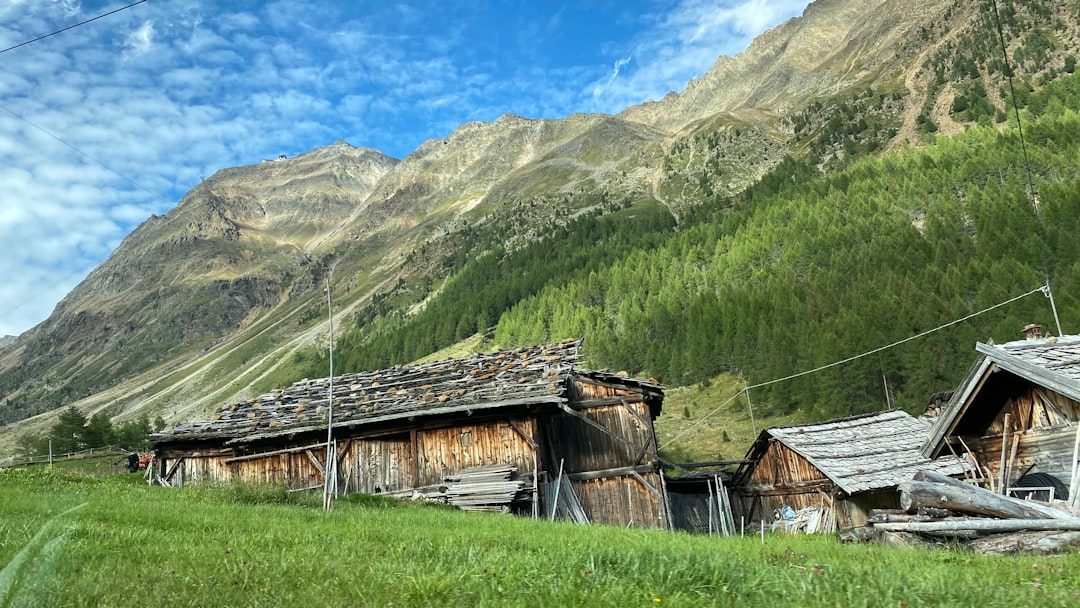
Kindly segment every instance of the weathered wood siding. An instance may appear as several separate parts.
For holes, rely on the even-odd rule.
[[[556,478],[561,467],[564,475],[598,475],[593,479],[578,479],[573,481],[574,492],[590,521],[623,526],[631,524],[642,527],[670,527],[664,490],[659,473],[646,470],[637,472],[641,479],[628,472],[615,474],[610,471],[632,467],[648,467],[658,462],[658,457],[651,415],[648,405],[640,400],[640,393],[576,380],[571,391],[571,407],[577,411],[578,416],[565,413],[543,419],[543,434],[546,469],[552,479]],[[578,408],[574,404],[621,398],[626,402]]]
[[[1021,433],[1009,433],[1006,459],[1012,454],[1012,442],[1018,442],[1016,457],[1011,466],[1011,474],[1006,481],[1007,485],[1015,483],[1022,473],[1029,470],[1052,475],[1060,479],[1068,488],[1071,484],[1073,448],[1077,429],[1073,426],[1035,428]],[[972,450],[978,462],[983,468],[983,473],[993,478],[995,485],[999,479],[1002,445],[1001,435],[979,438],[965,438],[964,442]]]
[[[414,480],[414,468],[415,462],[410,435],[406,433],[391,436],[354,440],[351,452],[347,456],[351,466],[342,472],[348,479],[347,491],[374,494],[407,490],[416,487]]]
[[[970,449],[979,465],[984,486],[990,487],[989,477],[996,488],[1001,472],[1002,442],[1005,414],[1009,415],[1009,431],[1005,455],[1009,474],[1005,485],[1013,485],[1026,470],[1056,476],[1068,488],[1071,482],[1073,450],[1076,432],[1076,423],[1080,417],[1080,403],[1053,391],[1030,384],[1020,395],[1006,400],[982,437],[964,436],[961,441],[950,441],[956,454],[962,453],[965,446]],[[1013,442],[1017,442],[1015,458],[1011,462]]]
[[[602,479],[575,481],[573,486],[583,510],[591,521],[608,525],[643,527],[667,527],[668,518],[664,511],[664,502],[661,497],[645,486],[642,480],[658,492],[663,492],[659,473],[643,473],[640,480],[633,476],[620,476]]]
[[[194,456],[177,453],[163,459],[165,474],[171,474],[167,480],[172,486],[234,481],[283,484],[293,488],[314,486],[323,483],[322,474],[306,451],[273,454],[261,457],[236,460],[227,455],[209,456]],[[315,459],[321,463],[325,458],[325,452],[315,454]]]
[[[849,528],[851,519],[846,507],[840,506],[839,490],[820,470],[807,460],[775,439],[770,439],[768,448],[749,476],[746,487],[741,489],[741,508],[735,517],[743,517],[748,521],[764,521],[768,524],[774,520],[773,512],[787,506],[797,511],[806,507],[825,507],[836,506],[837,526]]]
[[[769,439],[769,445],[764,454],[751,473],[748,479],[748,486],[757,490],[766,491],[781,485],[791,486],[795,484],[829,480],[820,470],[807,460],[775,439]]]
[[[656,462],[658,458],[652,425],[647,405],[641,402],[597,407],[581,410],[580,414],[607,430],[602,430],[570,415],[560,415],[547,420],[544,434],[553,468],[557,471],[560,458],[564,461],[564,472],[569,473],[596,471]]]
[[[1010,430],[1027,430],[1046,427],[1056,427],[1070,424],[1080,419],[1080,403],[1053,391],[1040,387],[1031,386],[1027,391],[1015,398],[1008,399],[1001,408],[996,417],[984,434],[1000,436],[1003,430],[1005,413],[1010,415]]]
[[[518,475],[532,475],[535,460],[533,448],[521,434],[511,426],[510,421],[495,421],[475,424],[459,425],[445,428],[420,431],[416,432],[417,439],[418,487],[440,484],[445,476],[471,467],[499,464],[512,464],[516,466]],[[529,437],[537,437],[535,418],[513,418],[513,423]]]

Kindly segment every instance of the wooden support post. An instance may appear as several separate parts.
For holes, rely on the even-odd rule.
[[[1009,487],[1012,482],[1012,478],[1015,466],[1015,461],[1019,445],[1020,439],[1017,435],[1019,433],[1014,433],[1008,461],[1006,467],[1005,488],[1003,493],[1008,496],[1009,492]]]
[[[998,481],[998,489],[999,493],[1004,495],[1006,483],[1005,477],[1006,461],[1006,452],[1009,429],[1010,417],[1010,413],[1005,413],[1003,422],[1002,439]]]
[[[560,459],[559,471],[554,494],[554,498],[551,509],[550,521],[554,521],[558,506],[558,502],[563,476],[563,471],[564,459]]]
[[[411,480],[411,484],[414,488],[420,486],[419,471],[419,461],[417,431],[414,429],[410,431],[410,442],[411,458],[412,464],[410,473],[412,478]]]

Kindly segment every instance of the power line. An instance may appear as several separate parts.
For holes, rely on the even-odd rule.
[[[1049,284],[1043,286],[995,305],[926,331],[875,349],[809,370],[745,387],[733,395],[726,401],[679,434],[669,439],[657,449],[662,449],[701,425],[704,421],[740,396],[746,394],[749,402],[749,390],[782,382],[818,372],[862,358],[903,344],[957,324],[1039,292],[1049,295]]]
[[[19,309],[45,294],[71,278],[86,271],[83,269],[78,269],[64,275],[59,279],[32,295],[13,307],[0,312],[0,317],[5,316]]]
[[[132,179],[120,173],[106,164],[44,128],[18,113],[5,106],[0,103],[0,109],[4,110],[55,140],[98,165],[134,186],[135,188],[144,192],[167,204],[172,204],[172,201],[167,200],[161,195],[144,187]]]
[[[148,1],[146,0],[138,0],[138,1],[128,5],[75,24],[18,44],[4,49],[0,50],[0,54],[19,48],[81,26],[125,10]]]
[[[853,361],[903,344],[949,327],[1001,307],[1038,292],[1043,292],[1047,288],[1043,286],[1006,301],[934,328],[884,346],[838,361],[809,370],[783,377],[749,386],[744,390],[763,387],[814,373]]]

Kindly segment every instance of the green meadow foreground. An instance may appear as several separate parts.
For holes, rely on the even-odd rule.
[[[991,557],[962,552],[840,545],[831,537],[753,536],[729,539],[664,532],[540,522],[506,516],[468,513],[431,505],[401,504],[359,495],[336,502],[330,514],[319,510],[321,496],[261,487],[167,489],[142,485],[139,475],[101,478],[30,469],[0,471],[0,607],[62,606],[574,606],[1080,606],[1080,552],[1054,557]]]

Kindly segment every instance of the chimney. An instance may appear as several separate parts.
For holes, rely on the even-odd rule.
[[[1026,340],[1034,342],[1042,341],[1041,330],[1041,325],[1035,324],[1027,324],[1022,331]]]

